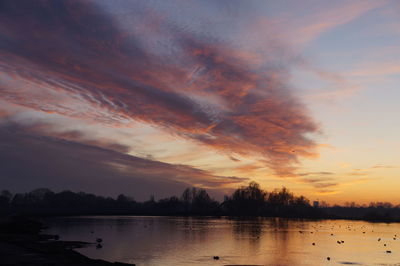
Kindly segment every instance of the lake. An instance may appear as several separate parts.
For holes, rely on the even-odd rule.
[[[102,248],[97,249],[95,245],[76,250],[91,258],[133,263],[139,266],[159,265],[163,266],[218,265],[377,265],[400,265],[400,224],[371,223],[360,221],[334,220],[313,221],[266,218],[250,220],[243,220],[223,218],[166,217],[119,216],[83,216],[79,217],[69,217],[47,218],[44,222],[51,227],[44,232],[59,235],[62,240],[77,240],[91,242],[95,242],[97,238],[102,238]],[[214,260],[213,256],[219,256],[219,260]]]

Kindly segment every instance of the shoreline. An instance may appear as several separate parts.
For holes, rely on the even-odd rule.
[[[118,266],[133,266],[136,264],[131,264],[119,262],[110,262],[98,259],[92,259],[74,250],[89,245],[93,245],[96,243],[91,243],[79,241],[65,241],[59,240],[59,236],[55,235],[43,234],[42,230],[46,228],[41,223],[26,217],[10,217],[0,222],[0,265],[16,266],[21,265],[41,266],[45,265],[76,266]]]
[[[4,234],[0,236],[0,265],[29,265],[33,266],[50,265],[73,266],[71,265],[82,266],[86,265],[93,266],[121,266],[136,265],[119,262],[109,262],[104,260],[88,258],[77,251],[75,249],[88,245],[94,244],[77,241],[64,241],[54,240],[54,236],[46,235],[42,234],[38,235],[16,235]]]
[[[120,214],[112,214],[93,213],[89,214],[50,214],[34,215],[28,216],[36,219],[45,218],[70,217],[83,217],[106,216],[121,216],[144,217],[179,217],[186,218],[190,217],[201,218],[227,219],[235,219],[242,220],[266,218],[266,219],[270,218],[272,219],[276,218],[280,219],[299,220],[310,220],[314,221],[321,220],[321,221],[328,220],[340,220],[357,221],[361,221],[373,223],[400,223],[400,220],[396,219],[368,219],[360,217],[342,217],[338,216],[314,217],[296,217],[274,216],[245,216],[223,215],[176,215],[172,214],[168,215],[142,214],[128,214],[124,213]]]

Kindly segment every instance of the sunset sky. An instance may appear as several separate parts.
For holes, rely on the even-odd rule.
[[[108,1],[2,0],[0,4],[0,188],[20,193],[44,186],[57,191],[66,189],[113,196],[123,193],[144,201],[154,194],[156,198],[180,194],[183,189],[190,186],[205,187],[216,199],[253,180],[259,182],[266,191],[285,186],[296,194],[302,194],[312,200],[323,200],[330,203],[388,201],[399,204],[400,167],[400,1],[307,1],[250,1],[246,0],[196,1],[184,0],[132,1],[118,0]]]

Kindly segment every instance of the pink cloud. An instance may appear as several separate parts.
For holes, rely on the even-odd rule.
[[[289,77],[288,70],[292,62],[274,58],[264,61],[262,66],[253,63],[253,57],[239,51],[227,44],[199,36],[152,11],[147,14],[133,13],[139,19],[132,32],[124,32],[110,15],[90,2],[63,2],[58,5],[51,1],[43,1],[33,4],[29,1],[6,1],[2,10],[0,31],[10,42],[0,42],[1,66],[2,75],[7,77],[0,95],[8,102],[38,110],[116,125],[131,120],[138,120],[161,128],[178,136],[192,140],[217,150],[249,156],[262,156],[267,165],[280,175],[289,175],[293,172],[300,157],[315,157],[317,145],[308,135],[318,132],[318,126],[309,115],[305,106],[293,95],[288,81]],[[163,57],[147,48],[140,34],[151,34],[175,53]],[[160,38],[160,33],[167,34],[169,39]],[[306,32],[319,32],[325,27]],[[25,13],[22,20],[19,12]],[[349,20],[345,16],[342,21]]]

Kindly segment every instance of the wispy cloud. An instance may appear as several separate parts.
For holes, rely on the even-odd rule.
[[[390,165],[386,165],[379,164],[372,166],[373,169],[382,168],[387,169],[396,168],[396,166]]]
[[[332,175],[335,173],[331,172],[324,171],[320,172],[305,172],[299,173],[296,175],[302,176],[317,175],[322,175],[324,176],[328,175]]]
[[[349,76],[360,78],[361,77],[371,78],[372,77],[383,77],[392,75],[396,75],[400,74],[400,64],[397,62],[374,62],[373,64],[361,65],[363,66],[356,67],[356,69],[349,73]]]
[[[315,193],[320,194],[336,194],[341,193],[343,188],[349,186],[361,183],[369,182],[375,179],[368,176],[368,172],[353,171],[348,173],[322,172],[311,172],[297,173],[298,177],[291,180],[294,182],[308,184],[313,188]],[[356,170],[361,170],[360,168]]]
[[[326,6],[317,7],[313,9],[313,14],[306,16],[301,19],[295,19],[293,22],[293,30],[296,34],[296,42],[300,43],[307,43],[313,40],[323,33],[350,22],[371,10],[383,5],[386,1],[354,1],[350,2],[346,1],[342,2],[336,1],[330,8],[326,8]]]
[[[137,120],[154,125],[177,135],[222,151],[244,155],[262,156],[268,165],[280,175],[287,175],[292,172],[300,157],[312,157],[316,155],[316,144],[308,135],[317,132],[318,128],[303,106],[292,94],[288,84],[288,69],[290,62],[268,61],[261,66],[252,64],[252,59],[229,45],[188,29],[156,11],[136,8],[134,3],[130,3],[130,15],[135,18],[130,30],[121,26],[122,21],[90,1],[47,1],[35,2],[23,1],[3,1],[0,13],[0,30],[3,36],[0,46],[2,79],[0,96],[9,102],[45,112],[51,112],[116,125],[132,120]],[[157,40],[158,45],[149,45],[149,36]]]

